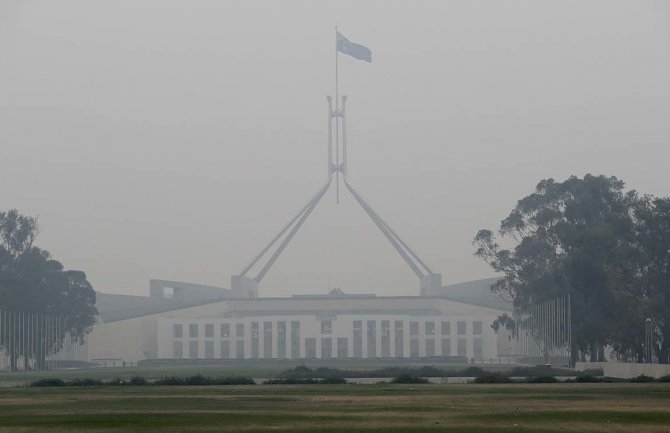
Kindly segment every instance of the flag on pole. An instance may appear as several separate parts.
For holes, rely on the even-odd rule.
[[[336,34],[336,41],[337,51],[342,53],[347,54],[357,59],[366,61],[371,63],[372,59],[372,54],[370,49],[362,45],[354,43],[350,41],[337,31]]]

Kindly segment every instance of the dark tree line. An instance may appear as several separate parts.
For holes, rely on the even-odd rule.
[[[533,193],[519,200],[515,208],[501,223],[496,235],[490,230],[479,230],[473,242],[476,247],[475,254],[504,276],[491,286],[491,290],[513,301],[515,309],[523,312],[535,304],[566,294],[570,294],[572,307],[573,359],[605,360],[605,347],[611,348],[616,358],[641,362],[644,356],[645,319],[652,319],[655,345],[651,348],[659,362],[669,363],[670,347],[670,198],[641,195],[634,191],[626,191],[624,183],[615,177],[587,175],[583,178],[571,177],[563,182],[547,179],[540,182]],[[509,318],[502,318],[503,325],[509,325]]]
[[[51,257],[50,253],[33,245],[39,231],[37,218],[21,215],[16,209],[5,212],[0,212],[0,310],[13,312],[34,313],[60,317],[63,322],[59,329],[61,335],[56,336],[56,341],[51,350],[56,351],[61,347],[66,333],[81,340],[90,330],[95,321],[97,313],[95,306],[95,293],[84,272],[73,270],[65,270],[62,264]],[[26,353],[11,353],[12,365],[14,368],[17,356],[30,356]],[[43,366],[45,357],[50,353],[39,352],[38,365]],[[6,333],[11,330],[4,326],[1,332]],[[7,335],[0,341],[8,341]],[[21,347],[29,347],[26,341]]]

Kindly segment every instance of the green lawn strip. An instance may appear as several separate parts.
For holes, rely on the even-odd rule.
[[[0,416],[0,427],[48,428],[57,427],[67,427],[71,429],[126,428],[137,430],[148,428],[167,428],[175,426],[241,425],[246,424],[252,426],[272,426],[307,425],[317,424],[326,426],[341,423],[349,424],[364,423],[373,423],[383,425],[388,421],[388,417],[384,415],[366,414],[355,415],[349,414],[335,415],[327,414],[316,414],[299,412],[265,411],[233,411],[229,412],[185,411],[177,413],[168,411],[158,413],[136,412],[81,412],[76,409],[71,413],[54,414],[8,415]],[[401,423],[416,423],[422,421],[418,418],[410,415],[402,417]]]
[[[490,422],[527,422],[540,423],[563,422],[575,422],[591,424],[613,423],[618,424],[653,424],[670,425],[670,411],[656,411],[586,410],[521,410],[510,413],[501,412],[495,413],[486,413],[477,415],[478,420]],[[457,418],[464,419],[469,419],[469,415],[461,415]]]
[[[275,430],[297,432],[373,432],[382,431],[403,432],[448,431],[458,432],[507,431],[564,432],[589,431],[609,424],[621,431],[633,425],[659,429],[670,424],[670,408],[663,410],[670,393],[670,384],[651,383],[647,384],[531,384],[495,385],[342,385],[152,386],[25,388],[7,388],[0,390],[0,431],[95,431],[99,432],[152,431],[171,432],[238,431],[262,431]],[[589,403],[581,403],[583,399],[593,400],[593,410],[589,410]]]

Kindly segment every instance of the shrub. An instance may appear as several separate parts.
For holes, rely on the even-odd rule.
[[[184,385],[184,381],[182,378],[171,376],[167,376],[159,379],[154,382],[155,385],[173,386],[177,386]]]
[[[596,377],[600,376],[604,376],[604,372],[602,368],[598,368],[594,369],[587,369],[577,374],[581,375],[585,375],[596,376]]]
[[[67,383],[67,385],[76,386],[98,386],[105,385],[103,381],[99,379],[88,378],[78,379],[80,378],[76,378],[71,381]]]
[[[575,382],[580,383],[596,383],[605,382],[605,378],[601,377],[597,377],[589,374],[582,374],[584,375],[580,375],[575,378]]]
[[[430,382],[423,377],[415,376],[408,374],[403,374],[396,376],[392,379],[391,383],[398,384],[425,384]]]
[[[574,371],[570,369],[556,368],[549,366],[544,366],[525,367],[515,367],[506,374],[511,377],[529,377],[560,376],[574,376]],[[599,374],[597,373],[593,375],[602,375],[602,370]]]
[[[143,377],[139,376],[133,376],[128,383],[130,385],[139,386],[146,385],[148,384],[147,380]]]
[[[290,378],[286,379],[270,379],[262,383],[269,385],[294,384],[316,384],[320,382],[316,380],[311,378]]]
[[[661,377],[658,379],[658,382],[670,382],[670,375],[666,375]]]
[[[315,372],[309,368],[303,365],[296,367],[292,369],[289,369],[281,373],[280,374],[280,378],[285,379],[303,379],[310,378],[314,377]]]
[[[486,372],[478,376],[474,379],[474,383],[483,384],[511,383],[513,381],[508,377],[499,373]]]
[[[630,382],[637,383],[642,383],[655,382],[655,378],[641,374],[641,375],[634,377],[630,379]]]
[[[200,374],[196,374],[196,375],[191,376],[183,379],[183,384],[186,385],[202,386],[203,385],[211,385],[213,384],[213,380]]]
[[[481,368],[477,367],[469,367],[459,372],[458,376],[469,377],[477,377],[488,374],[493,374],[487,372]]]
[[[230,376],[228,377],[224,377],[213,379],[213,384],[218,385],[254,385],[255,383],[253,379],[248,377],[238,376]]]
[[[340,377],[331,377],[327,378],[324,378],[319,381],[320,384],[345,384],[347,383],[345,379]]]
[[[126,385],[126,381],[120,378],[116,377],[117,378],[114,378],[105,383],[106,385],[113,386],[119,386]]]
[[[559,382],[557,378],[553,376],[540,376],[536,377],[530,377],[526,379],[527,384],[528,383],[555,383]]]
[[[31,383],[30,384],[31,387],[51,387],[66,386],[65,382],[61,379],[53,378],[48,378],[46,379],[42,379],[35,381]]]

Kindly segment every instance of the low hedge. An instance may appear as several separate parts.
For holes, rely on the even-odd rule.
[[[190,377],[164,377],[152,381],[140,376],[136,376],[129,379],[116,378],[106,381],[91,378],[75,379],[70,381],[54,378],[42,379],[31,383],[30,387],[47,387],[70,386],[143,386],[147,385],[168,386],[187,386],[210,385],[252,385],[256,383],[252,379],[247,377],[235,376],[212,378],[198,374]]]

